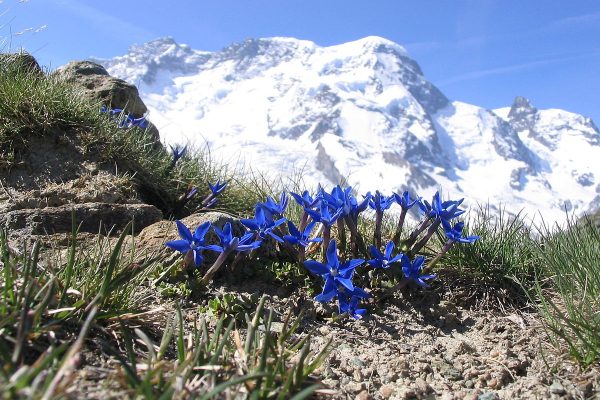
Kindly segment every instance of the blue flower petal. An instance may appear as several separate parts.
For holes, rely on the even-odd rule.
[[[308,261],[304,261],[304,266],[311,272],[318,275],[325,275],[330,273],[330,269],[325,265],[319,262],[312,260],[306,260]]]
[[[174,240],[172,241],[166,242],[165,245],[166,246],[180,252],[184,253],[190,250],[190,243],[186,240]]]
[[[181,238],[189,242],[193,242],[193,237],[190,231],[180,220],[176,220],[176,223],[179,234]]]

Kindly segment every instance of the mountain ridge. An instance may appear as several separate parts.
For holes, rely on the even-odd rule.
[[[178,44],[171,38],[163,38],[133,47],[127,55],[100,61],[111,74],[137,84],[151,112],[150,117],[167,143],[188,142],[199,145],[205,141],[226,157],[244,155],[249,163],[263,171],[278,171],[286,175],[304,166],[309,182],[335,183],[344,177],[362,190],[410,190],[426,196],[441,187],[448,193],[483,202],[503,203],[512,211],[540,212],[551,221],[562,219],[565,210],[579,213],[600,207],[600,186],[592,161],[600,156],[600,134],[591,119],[561,110],[537,110],[523,97],[518,96],[510,109],[491,110],[449,99],[432,83],[427,80],[417,62],[411,58],[402,46],[383,38],[371,36],[356,41],[322,48],[313,42],[291,38],[248,39],[215,52],[203,52]]]

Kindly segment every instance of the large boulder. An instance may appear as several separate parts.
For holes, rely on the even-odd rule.
[[[137,88],[123,80],[110,76],[104,67],[99,64],[88,61],[72,61],[56,70],[53,74],[55,77],[74,84],[80,88],[82,96],[96,102],[101,103],[111,108],[119,108],[136,118],[142,117],[147,112],[147,108],[141,99]]]
[[[24,72],[30,73],[42,76],[43,72],[35,58],[27,52],[21,52],[17,53],[4,53],[0,54],[0,69],[11,68],[15,68],[20,70]]]

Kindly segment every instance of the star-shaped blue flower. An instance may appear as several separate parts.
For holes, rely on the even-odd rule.
[[[442,221],[448,221],[463,214],[465,211],[458,208],[464,199],[456,200],[457,201],[450,200],[442,202],[440,198],[439,192],[436,192],[432,199],[432,203],[430,204],[425,200],[418,203],[420,209],[430,218],[436,218]]]
[[[475,235],[464,237],[462,232],[464,228],[464,222],[460,222],[456,223],[452,228],[451,224],[447,221],[442,221],[442,225],[444,229],[446,235],[448,239],[454,242],[464,243],[469,244],[473,243],[481,237]]]
[[[375,194],[371,198],[369,202],[369,206],[377,212],[381,213],[386,210],[390,208],[390,207],[395,201],[395,196],[393,195],[388,197],[383,195],[377,190]]]
[[[171,150],[173,159],[172,162],[174,164],[182,157],[184,156],[187,150],[187,146],[182,147],[178,146],[174,147],[170,145]]]
[[[320,204],[320,211],[313,210],[309,209],[304,210],[312,217],[314,221],[320,222],[324,225],[329,227],[333,226],[339,217],[342,215],[343,209],[339,208],[332,212],[329,205],[327,201],[323,200]]]
[[[386,269],[390,267],[390,265],[400,260],[403,254],[401,252],[394,257],[391,256],[395,246],[393,240],[387,243],[384,253],[383,253],[373,245],[369,246],[369,250],[374,259],[372,259],[367,261],[368,264],[375,268],[382,268]]]
[[[430,286],[424,281],[429,279],[433,279],[437,276],[434,274],[421,275],[421,273],[425,259],[422,255],[415,258],[414,262],[411,262],[407,255],[403,254],[401,258],[402,268],[404,274],[406,278],[415,282],[419,285],[426,288]]]
[[[255,235],[251,232],[248,232],[240,238],[233,236],[231,223],[227,222],[224,226],[222,230],[215,226],[213,228],[214,232],[216,233],[225,252],[230,251],[247,252],[258,248],[262,244],[262,240],[254,241],[252,240]]]
[[[223,183],[220,182],[220,178],[215,184],[208,183],[210,189],[212,194],[215,196],[218,196],[226,187],[228,183],[224,181]]]
[[[413,207],[420,199],[420,197],[416,199],[411,199],[411,197],[408,191],[404,191],[402,195],[400,195],[396,193],[394,195],[396,201],[402,208],[403,209],[409,209]]]
[[[316,223],[315,221],[309,223],[302,233],[300,232],[296,226],[292,222],[288,220],[288,229],[290,234],[283,236],[283,239],[289,243],[298,245],[305,248],[311,243],[317,243],[322,241],[322,238],[316,237],[311,239],[310,235]]]
[[[197,267],[201,265],[203,260],[203,257],[201,253],[204,250],[210,250],[220,252],[224,251],[222,247],[215,245],[206,245],[204,237],[210,228],[211,225],[210,220],[200,225],[195,231],[193,236],[191,232],[181,221],[177,220],[176,223],[179,234],[182,239],[170,241],[164,244],[168,247],[183,253],[186,254],[191,251],[193,252],[194,263]]]
[[[357,308],[359,303],[361,299],[359,296],[352,296],[349,301],[347,297],[342,295],[338,297],[339,303],[339,309],[340,313],[348,313],[348,315],[357,320],[362,319],[365,313],[366,313],[366,309]]]
[[[266,218],[271,219],[271,220],[275,217],[279,217],[283,215],[287,207],[288,203],[288,199],[286,193],[284,191],[280,196],[279,203],[276,203],[275,200],[268,196],[266,202],[262,203],[258,203],[263,209],[265,213]]]
[[[286,221],[286,218],[282,218],[276,221],[271,220],[265,216],[265,213],[263,209],[260,205],[257,205],[255,209],[255,218],[251,219],[241,219],[241,223],[247,227],[250,230],[257,233],[261,239],[266,239],[268,235],[277,241],[282,243],[284,240],[273,232],[273,229],[282,224]]]
[[[320,200],[318,196],[315,198],[312,197],[309,192],[305,190],[302,194],[302,195],[292,192],[290,192],[290,194],[299,205],[304,208],[311,208],[315,206]]]
[[[321,275],[325,281],[323,290],[321,294],[315,297],[316,300],[322,302],[328,302],[340,293],[345,291],[354,292],[355,288],[352,282],[352,278],[355,268],[365,261],[361,259],[353,259],[341,264],[340,263],[337,254],[336,242],[333,239],[329,244],[326,254],[327,263],[325,264],[312,260],[305,261],[304,264],[307,269],[314,274]]]

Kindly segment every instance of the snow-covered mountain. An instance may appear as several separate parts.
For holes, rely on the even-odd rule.
[[[517,97],[512,107],[491,110],[449,99],[424,77],[419,66],[400,45],[379,37],[368,37],[358,41],[322,48],[311,42],[288,38],[250,39],[215,52],[197,51],[168,37],[132,47],[127,55],[99,61],[114,75],[137,85],[163,140],[170,144],[190,143],[200,146],[209,143],[212,153],[225,160],[241,159],[258,170],[286,175],[302,171],[307,182],[337,183],[344,178],[363,192],[377,189],[388,192],[408,189],[426,197],[441,188],[446,195],[504,206],[513,213],[524,209],[530,216],[540,212],[546,221],[563,220],[565,209],[579,213],[600,208],[600,133],[590,118],[560,110],[536,110],[525,98]]]

